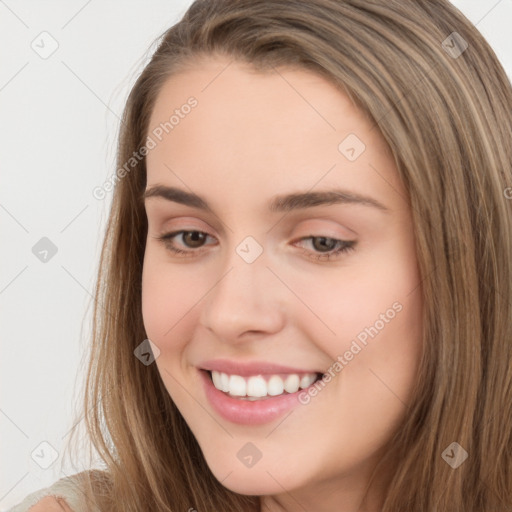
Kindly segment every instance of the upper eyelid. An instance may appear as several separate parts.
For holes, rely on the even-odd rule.
[[[206,217],[202,219],[193,213],[168,217],[168,213],[162,214],[156,212],[150,213],[146,205],[146,215],[150,224],[155,226],[160,225],[162,226],[171,220],[177,220],[186,223],[183,219],[195,219],[200,223],[207,226],[219,234],[219,236],[224,236],[234,231],[218,217],[214,214],[214,218],[209,218],[209,212],[205,212]],[[353,236],[357,235],[355,231],[347,226],[343,226],[338,218],[322,215],[318,216],[316,215],[310,216],[311,212],[299,211],[291,212],[286,215],[288,219],[292,219],[289,224],[298,225],[308,221],[321,222],[329,222],[341,226],[343,230],[353,234],[335,235],[329,237],[346,240]],[[197,231],[204,232],[212,236],[210,232],[198,227],[191,229],[183,228],[182,231]],[[317,231],[324,232],[323,228],[314,228],[315,233]],[[181,229],[175,229],[171,228],[167,231],[178,231]],[[292,229],[285,226],[287,231]],[[294,213],[298,216],[296,219]],[[323,236],[320,234],[314,236]]]
[[[218,232],[220,236],[224,236],[225,232],[222,228],[219,230],[215,227],[210,226],[211,229],[196,226],[182,227],[177,226],[176,228],[159,228],[158,231],[163,231],[166,233],[188,231],[195,231],[205,233],[211,236],[218,237],[215,235],[211,234],[211,230]],[[326,233],[333,230],[332,228],[324,227],[318,226],[320,227],[307,228],[303,231],[315,232],[315,234],[305,235],[303,236],[326,236],[332,238],[336,238],[344,240],[351,237],[353,235],[346,234],[336,234],[330,235]],[[296,224],[300,225],[307,221],[322,222],[328,222],[332,224],[338,224],[338,221],[328,218],[314,218],[312,219],[302,219]],[[352,232],[354,236],[356,233],[348,227],[343,227],[339,225],[343,230]],[[179,217],[180,223],[187,224],[188,222]],[[205,224],[205,222],[200,220],[201,224]],[[160,224],[160,222],[155,221],[155,224]],[[162,222],[161,225],[163,225],[167,222]]]
[[[149,210],[146,203],[146,216],[149,225],[153,225],[155,229],[165,234],[178,231],[195,231],[204,232],[210,235],[210,230],[214,230],[222,236],[228,231],[232,231],[222,220],[215,215],[211,218],[209,212],[204,212],[205,216],[202,218],[195,215],[193,213],[173,216],[168,216],[168,211],[164,210],[160,211],[159,207],[153,210],[153,206]],[[176,227],[164,228],[162,227],[170,222],[175,220],[178,226],[185,225],[189,223],[198,223],[202,226],[208,226],[208,232],[202,227],[195,227],[192,229]]]

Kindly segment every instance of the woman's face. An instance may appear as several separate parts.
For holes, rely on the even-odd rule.
[[[168,79],[156,100],[148,134],[146,209],[149,224],[143,271],[143,318],[148,337],[161,351],[155,362],[167,389],[196,438],[214,475],[226,487],[241,494],[268,495],[282,504],[297,502],[307,510],[325,510],[330,502],[357,505],[380,451],[406,414],[421,351],[421,290],[410,209],[390,151],[377,129],[348,98],[322,77],[301,69],[259,73],[240,63],[212,57]],[[325,378],[312,384],[318,373]]]

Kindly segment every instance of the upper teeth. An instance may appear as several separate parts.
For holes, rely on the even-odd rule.
[[[304,374],[300,376],[297,374],[288,374],[284,379],[279,375],[273,375],[244,377],[237,375],[229,375],[225,373],[217,371],[211,371],[214,386],[219,390],[228,393],[233,396],[245,397],[244,396],[257,398],[261,397],[282,395],[285,391],[288,393],[294,393],[301,389],[307,388],[317,379],[317,375],[313,373]]]

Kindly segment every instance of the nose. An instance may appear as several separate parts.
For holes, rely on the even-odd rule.
[[[245,262],[233,249],[229,258],[223,266],[223,271],[209,292],[202,301],[202,310],[200,316],[200,323],[220,340],[231,343],[238,343],[255,337],[277,333],[282,329],[285,323],[285,310],[286,288],[267,267],[268,262],[265,256],[265,252],[255,261],[251,263]]]

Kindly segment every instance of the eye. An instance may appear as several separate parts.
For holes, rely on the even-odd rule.
[[[310,241],[313,248],[313,252],[306,249],[302,252],[307,256],[315,260],[330,260],[344,253],[354,250],[357,241],[346,241],[328,237],[311,235],[300,239],[299,242]]]
[[[206,241],[209,237],[213,239],[214,238],[204,232],[193,230],[188,231],[186,230],[181,230],[157,236],[156,239],[162,242],[166,248],[173,253],[185,256],[200,252],[197,250],[204,246]],[[181,243],[185,248],[189,248],[191,250],[182,249],[175,246],[175,239],[181,238]]]
[[[163,243],[166,248],[174,254],[184,257],[192,257],[203,251],[199,250],[206,245],[208,238],[215,240],[212,236],[204,232],[193,230],[182,230],[163,234],[155,238]],[[356,241],[346,241],[328,237],[312,235],[301,239],[293,245],[299,245],[306,241],[311,242],[304,245],[312,245],[312,250],[303,247],[303,253],[308,257],[317,261],[327,261],[355,249]],[[176,240],[181,239],[181,245],[184,249],[176,246]]]

